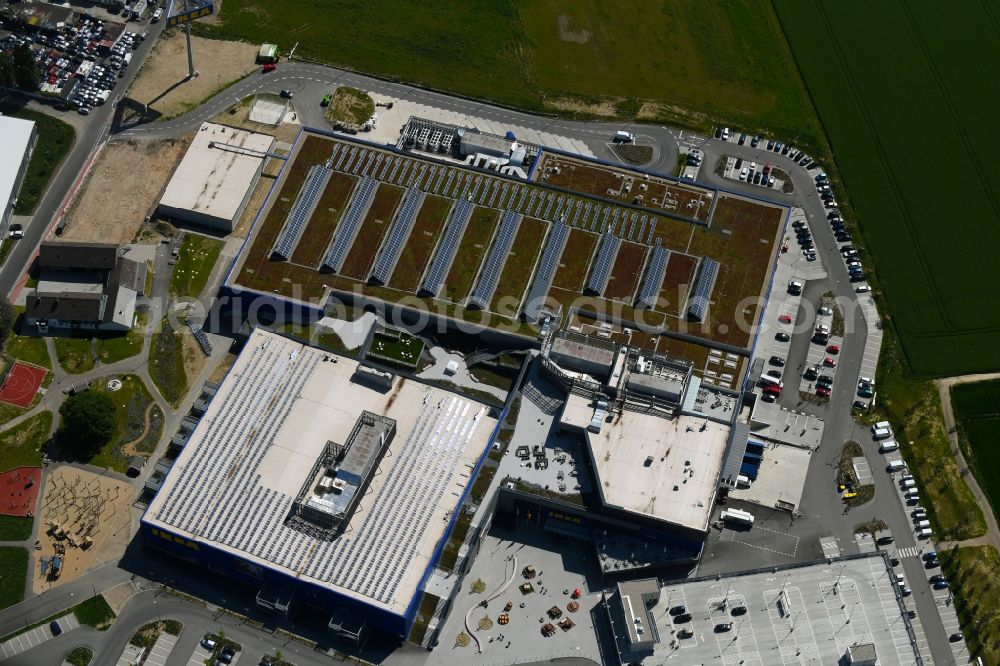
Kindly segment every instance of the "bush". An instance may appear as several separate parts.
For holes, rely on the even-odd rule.
[[[61,423],[56,436],[60,447],[65,453],[82,460],[86,460],[97,454],[115,432],[116,424],[116,411],[113,402],[106,394],[95,391],[85,391],[68,398],[60,408]]]
[[[73,666],[88,666],[93,658],[93,652],[88,648],[84,646],[80,646],[73,649],[67,656],[65,661]]]

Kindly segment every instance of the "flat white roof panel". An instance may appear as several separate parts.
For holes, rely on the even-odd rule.
[[[253,184],[264,157],[242,151],[247,150],[262,153],[269,151],[275,139],[270,136],[206,122],[202,125],[173,175],[160,201],[161,206],[188,211],[232,221]],[[212,146],[217,143],[227,147]]]
[[[385,393],[353,379],[357,363],[258,329],[252,335],[143,519],[146,523],[209,545],[402,615],[411,599],[479,458],[484,453],[496,424],[486,406],[441,389],[397,377]],[[330,542],[311,537],[284,525],[294,502],[328,440],[344,444],[359,416],[366,410],[396,420],[396,433],[363,499],[342,535]]]
[[[32,133],[35,123],[32,121],[0,115],[0,135],[3,139],[4,156],[0,161],[0,214],[6,211],[13,194],[13,189],[19,175],[25,153],[29,147]]]

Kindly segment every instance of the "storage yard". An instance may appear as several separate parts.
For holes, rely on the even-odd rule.
[[[677,219],[669,209],[658,215],[629,202],[611,203],[603,193],[573,192],[504,178],[304,131],[253,229],[250,243],[238,260],[229,282],[232,287],[319,303],[332,292],[348,294],[356,289],[387,302],[418,302],[450,317],[483,319],[467,310],[488,310],[490,327],[527,332],[522,323],[534,324],[546,309],[566,315],[576,306],[646,324],[652,331],[685,332],[715,342],[746,349],[757,314],[756,305],[736,314],[733,310],[742,299],[763,297],[778,249],[777,242],[785,217],[784,208],[660,178],[646,180],[642,174],[573,159],[572,173],[590,173],[583,185],[603,178],[663,188],[644,202],[681,197],[702,203],[690,220]],[[559,157],[562,175],[569,173],[569,158]],[[714,304],[700,310],[699,299]]]

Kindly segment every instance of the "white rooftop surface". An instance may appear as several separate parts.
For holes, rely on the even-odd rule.
[[[400,614],[405,611],[475,465],[496,424],[485,406],[444,390],[396,378],[390,391],[383,393],[351,379],[359,364],[257,329],[251,337],[148,510],[144,521],[191,539],[204,542],[258,564],[355,597]],[[328,440],[344,444],[363,409],[395,419],[397,431],[357,511],[342,535],[332,542],[315,539],[284,525],[295,499]]]
[[[583,428],[589,444],[603,502],[607,505],[696,530],[707,530],[716,487],[730,430],[729,426],[701,418],[681,416],[672,419],[626,410],[605,420],[600,433],[586,431],[595,411],[589,400],[570,393],[565,404],[562,421]],[[652,463],[646,467],[646,457],[652,457]]]
[[[206,122],[202,125],[169,182],[159,205],[172,208],[187,210],[223,219],[233,219],[252,184],[264,158],[248,154],[243,154],[231,148],[208,147],[212,141],[259,152],[267,152],[274,141],[274,137]]]
[[[12,117],[0,115],[0,137],[3,137],[4,158],[0,160],[0,214],[7,210],[22,164],[24,155],[29,146],[32,131],[35,122]]]
[[[755,503],[768,508],[774,508],[779,501],[788,502],[797,507],[800,505],[812,452],[812,450],[783,444],[766,444],[757,480],[753,482],[750,488],[742,489],[737,488],[730,491],[731,498]]]
[[[680,664],[795,664],[799,666],[825,666],[839,663],[851,645],[874,644],[879,666],[896,666],[917,664],[917,652],[908,639],[904,614],[897,599],[891,573],[881,554],[810,564],[787,569],[674,584],[661,588],[658,605],[651,609],[662,641],[655,646],[653,655],[641,663],[665,663],[668,658]],[[676,628],[688,627],[695,633],[692,638],[678,639],[679,648],[671,649],[671,623],[668,608],[684,604],[693,620]],[[714,634],[714,624],[732,622],[731,631]],[[734,617],[729,611],[735,606],[745,606],[747,614]],[[633,608],[643,608],[638,596],[631,600]],[[628,594],[628,582],[622,588]]]

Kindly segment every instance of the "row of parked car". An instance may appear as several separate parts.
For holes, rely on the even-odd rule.
[[[817,257],[815,249],[815,244],[811,231],[803,220],[798,220],[793,223],[793,229],[796,235],[796,240],[802,251],[805,258],[809,261],[815,261]]]
[[[138,36],[135,32],[126,31],[111,49],[111,54],[102,65],[95,64],[92,70],[80,86],[69,95],[68,101],[76,105],[79,113],[86,116],[96,106],[106,102],[117,83],[117,79],[124,77],[125,72],[132,59],[132,53],[146,37],[148,32]]]
[[[750,137],[745,133],[741,133],[737,140],[738,145],[745,145],[748,141],[750,146],[756,148],[763,143],[766,150],[788,157],[804,168],[808,169],[817,168],[819,164],[802,151],[791,146],[774,140],[766,139],[757,135]],[[728,141],[736,134],[727,127],[720,127],[715,129],[715,138]]]

